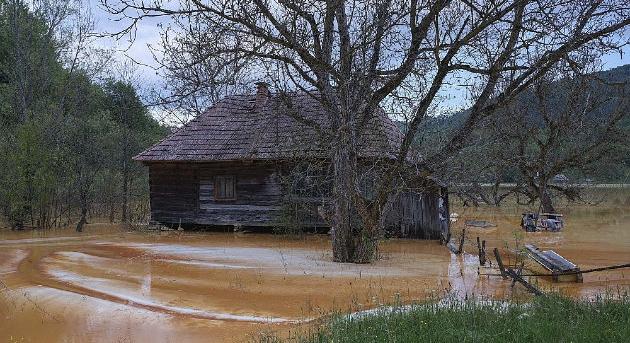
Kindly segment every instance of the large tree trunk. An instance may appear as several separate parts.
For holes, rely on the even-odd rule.
[[[548,185],[548,177],[537,176],[539,177],[529,177],[527,180],[527,187],[529,191],[528,197],[530,198],[530,202],[534,202],[537,197],[540,202],[540,208],[543,213],[555,213],[556,211],[553,205],[553,202],[548,190],[547,183]]]
[[[546,187],[542,186],[541,185],[539,195],[541,203],[542,211],[545,213],[556,213],[556,211],[553,205],[552,199]]]
[[[356,146],[348,129],[342,129],[340,140],[335,149],[333,160],[334,170],[334,192],[333,196],[334,208],[332,239],[333,259],[337,262],[367,263],[372,261],[376,258],[377,250],[376,230],[366,227],[357,212],[353,197],[357,194],[356,179],[358,165],[356,153]]]

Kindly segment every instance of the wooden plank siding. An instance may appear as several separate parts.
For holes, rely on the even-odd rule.
[[[273,226],[278,222],[283,192],[277,172],[278,168],[272,163],[218,162],[214,163],[149,163],[151,214],[152,221],[168,225],[188,224],[214,226],[229,225],[252,226]],[[385,228],[396,236],[408,238],[437,239],[442,232],[439,216],[439,193],[403,192],[385,214]],[[229,200],[217,200],[214,194],[214,176],[235,176],[236,198]],[[310,219],[306,226],[327,227],[326,223],[318,217]],[[322,204],[321,199],[312,199],[313,212],[316,216],[317,206]]]
[[[439,239],[442,231],[439,215],[439,194],[435,193],[427,193],[403,192],[393,203],[385,215],[385,229],[396,236],[406,238],[433,239]]]
[[[281,194],[280,186],[276,178],[273,166],[255,164],[236,163],[213,163],[193,164],[175,163],[149,164],[151,209],[151,215],[152,221],[167,224],[176,224],[180,223],[204,225],[268,225],[279,206]],[[214,176],[235,176],[236,198],[232,200],[216,200],[214,194]]]

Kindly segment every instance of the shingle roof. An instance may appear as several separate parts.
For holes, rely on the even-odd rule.
[[[271,95],[264,105],[256,105],[256,95],[238,95],[225,98],[175,132],[153,146],[133,158],[138,161],[215,161],[288,159],[298,157],[327,157],[327,144],[321,140],[315,129],[289,115],[285,101],[278,96]],[[365,130],[359,139],[359,156],[364,157],[394,157],[402,139],[402,134],[396,124],[380,109],[369,120]],[[291,95],[291,103],[295,113],[301,117],[316,123],[324,130],[330,127],[328,117],[322,105],[310,95],[304,93]]]

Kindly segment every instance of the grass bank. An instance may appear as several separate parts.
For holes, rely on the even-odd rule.
[[[626,342],[630,339],[630,297],[625,297],[620,300],[603,299],[587,302],[554,296],[537,298],[526,304],[467,302],[460,302],[448,304],[419,305],[415,306],[381,310],[367,315],[339,316],[320,326],[282,339],[272,334],[263,334],[255,341],[262,342],[411,342]]]

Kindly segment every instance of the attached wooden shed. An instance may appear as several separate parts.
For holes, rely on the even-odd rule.
[[[327,147],[313,127],[313,122],[324,130],[328,125],[327,115],[318,101],[307,94],[293,94],[289,98],[271,95],[264,84],[260,84],[256,94],[225,97],[204,113],[155,145],[135,157],[149,168],[150,184],[151,221],[168,225],[203,226],[236,226],[265,227],[278,225],[285,201],[290,190],[283,181],[298,162],[325,165]],[[445,187],[436,184],[432,187],[423,187],[421,193],[409,188],[392,205],[386,216],[385,228],[393,235],[415,238],[438,239],[448,231],[448,204]],[[380,111],[370,119],[369,128],[360,138],[360,158],[367,163],[377,160],[386,161],[393,159],[402,138],[400,130],[384,112]],[[317,206],[326,203],[325,192],[301,197],[312,205],[311,215],[304,225],[323,227],[329,225],[318,215]],[[307,122],[295,118],[304,118]]]

